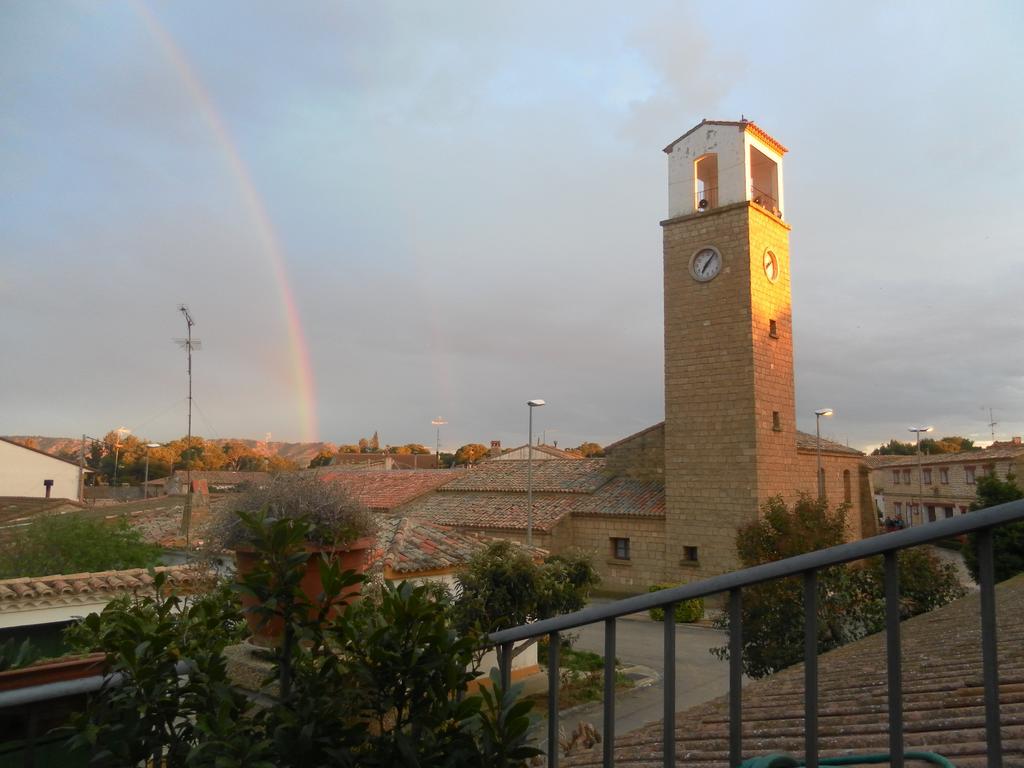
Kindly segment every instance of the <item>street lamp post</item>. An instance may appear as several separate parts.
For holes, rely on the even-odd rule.
[[[116,488],[117,484],[117,476],[118,470],[120,442],[126,434],[130,434],[131,430],[124,427],[120,427],[115,431],[117,436],[115,439],[115,456],[112,486]]]
[[[541,399],[534,399],[527,402],[529,413],[528,448],[527,507],[527,546],[532,546],[533,518],[532,489],[532,456],[533,450],[532,427],[533,409],[537,407],[541,407],[545,405],[545,401]]]
[[[448,424],[448,422],[440,416],[430,422],[436,427],[436,468],[440,469],[440,426]]]
[[[148,487],[149,465],[149,449],[153,448],[160,447],[160,444],[154,443],[146,443],[145,468],[144,491],[144,499],[148,499]]]
[[[916,452],[917,456],[919,488],[918,507],[923,520],[923,485],[922,464],[920,442],[920,434],[923,432],[927,433],[933,431],[933,426],[927,426],[923,427],[908,427],[908,431],[912,432],[916,434]],[[910,519],[910,526],[913,527],[913,517],[911,512]]]
[[[816,437],[817,459],[817,478],[818,498],[823,499],[825,495],[824,483],[822,474],[821,457],[820,418],[823,417],[831,417],[834,412],[832,408],[823,408],[815,411],[816,419]]]

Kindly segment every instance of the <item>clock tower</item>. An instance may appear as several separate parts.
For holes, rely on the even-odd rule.
[[[664,255],[666,575],[672,581],[693,580],[735,569],[735,535],[737,528],[755,519],[761,503],[779,493],[792,502],[798,486],[790,281],[789,229],[785,219],[782,158],[787,149],[751,121],[703,121],[665,148],[669,170],[669,218],[662,222]]]

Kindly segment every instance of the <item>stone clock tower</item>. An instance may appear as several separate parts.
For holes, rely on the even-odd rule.
[[[707,577],[736,568],[735,537],[736,528],[756,518],[761,503],[779,493],[791,501],[798,487],[790,284],[789,227],[784,218],[782,158],[787,149],[753,123],[704,120],[667,147],[669,174],[669,218],[663,222],[664,251],[666,575],[676,581]]]

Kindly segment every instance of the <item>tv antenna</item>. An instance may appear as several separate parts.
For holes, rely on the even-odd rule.
[[[193,492],[191,480],[192,448],[191,444],[192,406],[193,402],[192,391],[192,352],[200,350],[202,346],[201,340],[192,338],[192,329],[195,323],[186,305],[181,303],[178,308],[186,321],[187,337],[174,339],[178,346],[186,351],[187,359],[188,394],[188,414],[186,452],[186,480],[187,484],[186,505],[183,513],[181,530],[185,537],[185,556],[187,561],[190,553],[190,527]]]
[[[990,427],[991,437],[994,442],[996,435],[995,428],[999,422],[994,421],[993,409],[990,407],[988,407],[989,420],[988,425]],[[982,405],[982,410],[986,410],[986,407]]]

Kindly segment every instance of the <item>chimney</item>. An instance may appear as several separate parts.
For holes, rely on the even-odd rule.
[[[490,444],[489,457],[495,458],[501,455],[501,440],[492,440]]]
[[[1012,444],[1015,446],[1021,446],[1022,444],[1022,440],[1021,436],[1016,436],[1012,437]]]

